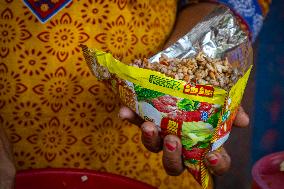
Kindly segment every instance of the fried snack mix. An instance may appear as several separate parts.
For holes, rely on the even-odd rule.
[[[170,47],[148,59],[134,61],[131,65],[127,65],[117,60],[109,53],[83,46],[82,47],[85,58],[93,74],[108,85],[120,98],[122,102],[146,120],[153,121],[163,136],[170,134],[177,135],[181,140],[184,163],[190,172],[204,189],[208,188],[209,172],[204,164],[204,156],[210,151],[219,149],[229,137],[232,124],[238,110],[252,66],[252,50],[248,36],[240,28],[232,13],[227,8],[219,7],[183,37]]]

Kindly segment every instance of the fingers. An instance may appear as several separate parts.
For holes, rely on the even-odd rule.
[[[120,110],[119,115],[120,118],[125,119],[136,125],[141,126],[142,134],[141,139],[144,145],[149,151],[154,152],[158,152],[163,148],[163,164],[166,171],[168,175],[175,176],[179,175],[183,172],[184,168],[182,160],[182,148],[180,140],[177,136],[169,135],[164,138],[164,143],[160,136],[157,128],[154,123],[150,122],[146,122],[134,112],[130,109],[126,107],[122,107]],[[229,156],[225,150],[221,149],[220,151],[216,151],[208,153],[205,159],[205,163],[211,172],[215,175],[222,175],[230,168],[231,160]],[[242,107],[240,107],[233,125],[240,127],[244,127],[248,126],[249,122],[249,118]]]
[[[142,142],[144,145],[149,151],[157,153],[157,152],[161,151],[162,147],[162,140],[160,136],[157,128],[154,123],[150,122],[144,122],[141,126],[142,134],[141,136]]]
[[[119,112],[119,115],[118,116],[122,119],[126,119],[130,122],[138,126],[141,126],[144,121],[143,119],[130,109],[127,107],[123,106],[123,108],[122,106]]]
[[[177,136],[172,135],[168,135],[164,138],[163,153],[163,164],[166,171],[168,175],[175,176],[179,175],[183,172],[184,168],[182,161],[181,155],[182,153],[182,148],[180,140]]]
[[[229,156],[223,147],[219,152],[216,151],[208,153],[206,156],[205,161],[205,163],[209,169],[213,174],[218,176],[224,174],[230,168],[231,160]]]
[[[130,122],[139,126],[141,126],[142,132],[142,137],[141,135],[142,141],[142,142],[147,149],[152,152],[159,152],[162,148],[162,140],[159,135],[158,129],[156,127],[154,123],[150,122],[146,122],[134,112],[130,109],[126,107],[122,107],[120,110],[119,115],[119,117],[123,119],[127,119]]]
[[[247,114],[245,112],[243,108],[244,107],[240,107],[237,114],[235,119],[234,121],[234,125],[238,127],[247,127],[249,124],[249,118]]]

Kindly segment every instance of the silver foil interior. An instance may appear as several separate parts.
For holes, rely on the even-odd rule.
[[[158,62],[161,54],[165,54],[170,58],[180,58],[178,59],[194,57],[198,52],[203,51],[208,57],[213,58],[222,59],[228,52],[234,50],[241,44],[245,44],[249,44],[249,39],[246,33],[242,31],[234,15],[228,8],[222,6],[217,8],[212,12],[204,19],[199,23],[189,32],[172,45],[166,49],[158,53],[149,59],[150,63]],[[246,57],[238,57],[241,64],[247,64],[247,62],[242,62],[240,61],[245,61]],[[240,56],[246,56],[245,54]],[[243,49],[244,45],[242,45]],[[247,69],[248,65],[246,65]]]

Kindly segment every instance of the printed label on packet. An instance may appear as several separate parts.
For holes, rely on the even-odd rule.
[[[171,135],[175,135],[180,137],[181,135],[182,125],[182,121],[173,120],[168,118],[163,118],[161,122],[161,126],[162,136],[165,136],[170,134]]]
[[[164,87],[170,89],[176,90],[180,90],[181,86],[182,86],[182,82],[164,77],[162,77],[154,75],[150,75],[149,78],[149,83],[159,86]]]
[[[214,150],[224,144],[228,137],[231,130],[232,125],[238,111],[245,88],[252,68],[252,66],[250,66],[248,70],[243,77],[239,79],[237,83],[234,85],[230,91],[222,111],[222,113],[220,117],[218,122],[218,126],[216,129],[212,138],[212,148],[214,148]]]
[[[127,65],[113,58],[111,54],[99,51],[95,51],[92,57],[96,59],[95,63],[104,68],[110,73],[111,77],[105,79],[112,80],[111,83],[119,95],[123,103],[132,109],[144,119],[155,123],[162,136],[172,134],[181,138],[183,159],[187,168],[195,178],[204,188],[208,188],[209,173],[203,161],[205,154],[210,150],[218,150],[228,138],[230,133],[232,124],[237,112],[251,69],[251,67],[245,74],[231,89],[229,92],[219,88],[215,88],[210,85],[193,85],[181,80],[177,80],[166,76],[159,72]]]
[[[187,85],[184,85],[184,91],[183,91],[185,94],[201,96],[208,97],[213,97],[214,95],[214,87],[210,86],[202,85],[198,85],[198,84],[195,86],[189,84],[185,84]]]

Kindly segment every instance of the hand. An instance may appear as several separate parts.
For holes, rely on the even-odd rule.
[[[13,189],[14,187],[14,182],[16,171],[15,167],[13,163],[13,157],[11,149],[11,146],[4,132],[4,129],[3,129],[0,124],[0,189]]]
[[[163,164],[166,171],[170,175],[175,176],[179,175],[183,172],[185,168],[182,161],[182,147],[180,139],[174,135],[167,135],[163,140],[158,134],[158,130],[155,125],[151,122],[146,122],[133,111],[126,107],[121,107],[119,114],[120,118],[129,120],[132,123],[137,125],[141,127],[142,133],[142,141],[144,145],[149,151],[154,152],[158,152],[163,150]],[[205,163],[213,175],[221,175],[227,171],[230,167],[230,157],[224,148],[219,151],[214,151],[207,154],[205,159]],[[234,122],[234,125],[238,127],[247,127],[249,123],[249,118],[241,106]]]

